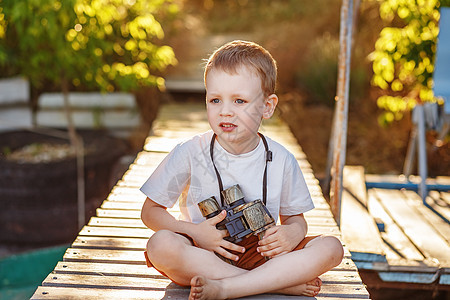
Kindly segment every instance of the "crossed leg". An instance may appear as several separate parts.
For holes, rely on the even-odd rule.
[[[315,295],[320,289],[321,281],[317,277],[340,263],[343,255],[342,245],[336,238],[323,236],[314,239],[307,244],[304,249],[292,252],[272,259],[258,268],[248,271],[231,265],[221,260],[212,252],[193,246],[187,238],[166,230],[162,230],[155,233],[149,241],[147,248],[150,260],[157,269],[162,271],[174,281],[183,285],[191,285],[191,292],[190,299],[227,299],[268,292],[296,295]]]

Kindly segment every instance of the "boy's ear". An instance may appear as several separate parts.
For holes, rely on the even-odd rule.
[[[278,97],[274,94],[270,94],[265,100],[265,102],[263,116],[264,119],[268,119],[271,118],[274,112],[278,102]]]

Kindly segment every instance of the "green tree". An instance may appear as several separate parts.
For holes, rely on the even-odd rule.
[[[404,112],[409,110],[419,103],[430,101],[436,101],[432,92],[435,50],[436,39],[439,31],[438,23],[439,19],[439,6],[448,5],[449,1],[427,0],[382,0],[380,6],[380,14],[381,18],[391,23],[392,27],[383,28],[375,45],[375,50],[371,53],[370,57],[373,62],[373,71],[372,84],[379,87],[385,91],[377,100],[378,106],[386,111],[379,118],[381,124],[386,124],[402,118]]]
[[[161,44],[164,32],[158,19],[171,19],[178,13],[178,7],[173,1],[147,0],[0,0],[0,67],[4,76],[19,74],[29,78],[32,88],[39,90],[46,84],[99,89],[106,91],[122,90],[129,91],[144,86],[164,86],[164,79],[158,75],[168,66],[177,62],[171,48]]]

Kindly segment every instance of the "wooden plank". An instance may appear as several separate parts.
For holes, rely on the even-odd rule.
[[[95,275],[104,276],[133,277],[152,278],[157,279],[161,278],[166,279],[166,277],[160,274],[156,269],[147,267],[146,265],[129,265],[110,263],[95,263],[73,262],[58,262],[53,272],[55,274],[74,274]]]
[[[424,259],[424,257],[420,252],[402,231],[400,227],[395,222],[384,208],[373,189],[368,190],[368,201],[369,211],[371,215],[382,220],[385,225],[385,232],[381,232],[381,236],[384,242],[383,250],[386,254],[386,257],[389,262],[403,258],[412,261],[420,261]]]
[[[85,236],[92,236],[115,237],[140,238],[149,238],[154,232],[147,228],[132,228],[110,227],[84,226],[78,235]],[[340,237],[340,233],[339,229],[335,227],[331,227],[323,226],[322,227],[316,226],[311,226],[308,231],[308,235],[318,235],[323,234],[335,236]]]
[[[105,226],[120,227],[129,228],[127,227],[136,228],[147,228],[143,223],[140,218],[138,219],[122,219],[118,218],[98,217],[92,217],[87,225],[94,226]],[[334,228],[338,230],[336,223],[333,219],[325,218],[311,218],[307,217],[308,227],[330,227]]]
[[[125,218],[140,219],[140,210],[128,210],[108,209],[104,209],[100,208],[96,210],[97,212],[97,216],[100,217]],[[319,219],[324,222],[334,223],[333,221],[328,219],[332,216],[330,211],[317,209],[314,209],[313,211],[305,213],[305,218],[309,223],[314,222],[313,219]],[[171,212],[176,218],[178,218],[179,214],[172,211]]]
[[[159,164],[166,156],[166,154],[160,153],[153,153],[144,151],[140,151],[137,155],[134,161],[134,165],[135,164],[150,166],[154,164],[154,163]]]
[[[91,289],[67,287],[39,287],[31,299],[33,300],[60,299],[75,300],[96,299],[109,299],[116,300],[129,299],[136,300],[159,299],[171,299],[175,300],[182,299],[187,299],[189,294],[189,290],[146,291],[106,289]],[[311,297],[301,296],[296,297],[290,296],[267,294],[262,294],[264,295],[251,296],[240,299],[250,300],[255,299],[276,300],[281,299],[311,300]],[[312,299],[323,300],[336,300],[349,299],[347,296],[330,296],[320,294]],[[363,295],[356,295],[351,297],[351,299],[368,299]]]
[[[110,276],[101,275],[103,276],[79,274],[64,274],[62,273],[56,274],[50,273],[42,283],[43,286],[75,287],[82,288],[107,288],[116,289],[139,290],[162,290],[170,288],[183,289],[183,288],[172,283],[171,280],[166,277],[158,278],[153,278],[149,277],[145,278],[140,277]]]
[[[423,204],[421,197],[416,193],[412,191],[406,191],[406,190],[402,192],[406,195],[406,200],[410,206],[414,208],[422,217],[425,220],[436,230],[447,243],[450,243],[450,226],[444,220],[431,210],[425,206]],[[437,205],[439,197],[440,193],[436,191],[430,191],[430,197],[427,197],[427,202],[432,201]],[[450,207],[447,207],[446,211],[450,211]],[[443,209],[444,207],[443,203],[442,205]],[[444,212],[442,209],[442,213]],[[438,205],[433,206],[435,207]]]
[[[144,251],[148,240],[147,238],[133,238],[111,237],[83,236],[78,236],[72,244],[71,248],[81,248],[111,250],[123,250]]]
[[[436,196],[441,194],[436,191],[430,191],[429,196],[426,197],[426,203],[433,209],[438,213],[448,220],[450,221],[450,204],[449,204],[444,200],[439,197]]]
[[[60,287],[40,286],[31,298],[32,300],[61,299],[71,300],[76,299],[84,300],[87,299],[110,299],[117,300],[130,299],[134,300],[155,299],[163,299],[170,294],[172,299],[186,299],[188,295],[187,291],[178,292],[172,291],[169,293],[163,290],[129,290],[107,289],[103,289],[71,287],[70,288]]]
[[[130,201],[126,202],[122,201],[112,201],[106,200],[102,203],[101,208],[105,209],[109,209],[128,210],[141,210],[144,201],[138,201],[140,202],[134,201]]]
[[[63,261],[74,262],[81,262],[104,263],[111,263],[134,264],[139,264],[144,265],[146,264],[144,255],[143,251],[123,250],[114,250],[92,249],[84,249],[68,248],[63,258]]]
[[[137,179],[139,180],[119,180],[116,184],[116,186],[122,186],[127,187],[134,188],[138,190],[140,189],[145,182],[146,180],[140,179],[141,180]]]
[[[57,274],[76,274],[93,275],[108,276],[131,277],[153,278],[155,279],[166,278],[153,268],[149,268],[144,265],[130,265],[107,263],[94,263],[72,262],[59,262],[52,273]],[[336,283],[349,284],[358,284],[362,283],[361,279],[358,274],[352,270],[351,271],[345,270],[331,270],[320,276],[321,280],[326,284]]]
[[[110,289],[143,290],[178,290],[189,291],[188,287],[182,287],[172,283],[170,279],[166,278],[153,278],[129,277],[123,276],[121,277],[101,275],[103,276],[79,274],[68,274],[61,273],[57,274],[49,274],[43,282],[43,286],[56,287],[98,288],[99,289]],[[321,296],[332,297],[342,296],[343,295],[362,298],[360,297],[366,295],[367,291],[363,288],[361,284],[345,283],[333,283],[332,282],[323,285],[320,292]]]
[[[346,188],[349,193],[365,207],[367,208],[367,194],[365,182],[364,167],[360,166],[345,166],[343,172],[344,179],[343,180],[343,187]]]
[[[144,202],[146,198],[145,194],[141,193],[140,195],[138,194],[124,194],[116,193],[112,193],[108,195],[107,200],[114,201],[119,201],[126,202],[124,201],[131,202],[138,202],[142,203]]]
[[[107,226],[114,227],[133,228],[147,228],[144,224],[141,219],[124,219],[110,218],[106,218],[92,217],[87,225],[92,226]]]
[[[100,227],[84,226],[78,235],[83,236],[92,236],[115,237],[139,238],[149,238],[154,232],[153,230],[146,228],[132,228],[110,227]]]
[[[382,250],[383,243],[376,225],[372,217],[359,201],[344,189],[342,194],[341,225],[342,236],[343,240],[350,251],[354,259],[360,261],[386,261],[385,253]]]
[[[421,249],[419,250],[428,257],[440,260],[449,260],[450,247],[445,240],[440,237],[421,217],[417,212],[408,205],[402,193],[396,190],[389,190],[375,189],[378,198],[381,202],[386,210],[388,210],[402,230],[415,245]]]

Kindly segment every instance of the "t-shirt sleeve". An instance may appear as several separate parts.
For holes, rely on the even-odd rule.
[[[140,190],[149,198],[153,201],[165,207],[173,207],[178,198],[189,183],[190,179],[190,170],[189,159],[187,153],[188,150],[181,144],[175,147],[164,159],[151,175],[141,188]]]
[[[280,203],[280,215],[284,215],[286,216],[304,213],[314,208],[314,206],[306,183],[303,175],[297,161],[291,153],[287,158],[286,161],[283,180],[283,186]]]

